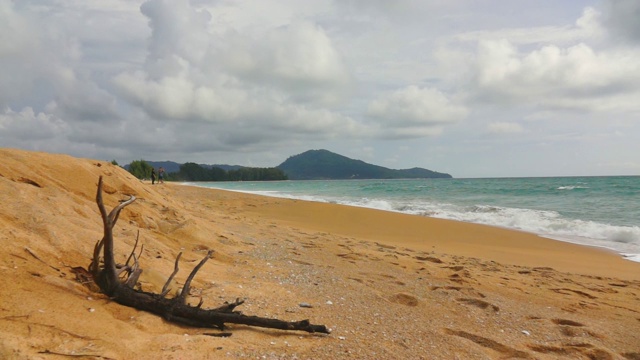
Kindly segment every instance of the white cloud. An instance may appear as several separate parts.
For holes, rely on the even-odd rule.
[[[610,29],[600,12],[591,7],[586,7],[581,16],[573,25],[520,28],[470,32],[459,34],[454,38],[462,44],[477,41],[477,47],[473,53],[452,43],[439,50],[438,54],[445,68],[452,71],[454,66],[458,68],[455,77],[465,76],[470,81],[469,99],[476,99],[481,103],[515,107],[527,107],[544,112],[563,110],[587,112],[602,112],[631,113],[640,111],[640,102],[632,100],[640,97],[640,64],[636,61],[640,56],[640,49],[632,46],[607,46],[604,42]],[[631,6],[626,1],[614,2],[612,6],[617,9],[625,7],[632,13],[640,6]],[[462,85],[459,77],[454,84]]]
[[[543,3],[490,1],[403,1],[319,0],[313,2],[246,0],[120,0],[18,1],[0,0],[0,145],[73,153],[77,155],[135,159],[146,156],[201,162],[222,154],[230,161],[260,163],[262,159],[283,159],[297,151],[326,147],[367,149],[370,162],[398,160],[396,166],[431,166],[414,162],[405,154],[438,151],[439,166],[452,173],[474,175],[471,169],[486,169],[477,149],[469,144],[492,140],[490,148],[502,154],[519,139],[527,138],[521,149],[545,139],[558,139],[553,146],[571,145],[563,133],[594,134],[621,130],[632,138],[640,111],[640,57],[637,0],[617,0]],[[607,138],[582,138],[585,148],[602,148],[626,165],[640,142],[630,138],[624,145]],[[527,135],[508,141],[488,136],[486,132]],[[511,119],[535,120],[535,127],[515,122]]]
[[[41,46],[37,29],[32,26],[31,19],[27,16],[17,12],[11,1],[0,1],[0,69],[0,106],[5,107],[29,94],[29,89],[41,71],[42,64],[39,59],[39,54]]]
[[[35,142],[54,139],[60,136],[66,136],[69,131],[68,125],[60,119],[52,115],[41,112],[37,113],[29,106],[17,112],[7,108],[0,115],[0,137],[2,144],[12,145],[19,139],[23,141]]]
[[[149,0],[142,4],[140,10],[149,20],[149,26],[152,30],[152,34],[149,40],[147,62],[146,66],[150,76],[154,79],[158,79],[159,77],[176,75],[176,71],[180,71],[181,67],[176,61],[183,60],[194,66],[201,66],[209,49],[211,39],[207,29],[208,24],[212,17],[206,9],[196,9],[190,6],[189,2],[185,0],[172,1],[164,0]]]
[[[340,131],[348,133],[358,127],[354,120],[338,113],[305,105],[288,102],[285,97],[279,99],[276,92],[266,92],[258,87],[240,86],[232,79],[227,83],[223,82],[219,85],[198,85],[185,76],[166,77],[157,82],[146,79],[144,72],[134,74],[122,74],[114,79],[114,83],[134,102],[141,106],[152,116],[188,122],[203,121],[215,124],[233,124],[238,127],[234,131],[238,132],[247,131],[247,127],[269,128],[316,136],[323,134],[330,136]]]
[[[0,42],[0,106],[9,106],[13,108],[31,107],[34,111],[39,112],[49,105],[49,111],[63,121],[92,121],[99,118],[108,120],[117,118],[115,107],[115,98],[97,85],[85,68],[81,41],[76,34],[67,34],[65,27],[74,27],[70,24],[57,24],[53,16],[42,9],[28,10],[20,8],[20,4],[14,4],[0,1],[0,34],[6,34],[6,39]],[[46,11],[59,11],[47,7]],[[56,104],[52,108],[49,104]]]
[[[572,43],[589,40],[590,41],[599,40],[604,34],[605,30],[601,23],[601,13],[591,7],[588,7],[583,10],[582,16],[576,20],[575,24],[568,25],[512,28],[506,28],[495,30],[485,30],[466,32],[453,36],[454,41],[470,42],[507,40],[513,44],[559,44]]]
[[[132,74],[125,73],[119,75],[114,79],[114,83],[120,87],[133,101],[142,106],[151,114],[174,119],[187,119],[193,115],[193,98],[194,86],[188,79],[178,76],[168,76],[156,81],[147,80],[145,74],[139,72]]]
[[[33,47],[37,46],[37,35],[30,26],[29,21],[26,17],[16,12],[10,1],[0,1],[0,57],[12,56],[29,53]]]
[[[632,94],[640,94],[640,64],[636,60],[640,55],[640,51],[636,49],[597,51],[583,43],[564,48],[552,45],[545,46],[528,53],[521,53],[518,48],[506,40],[498,41],[480,41],[475,67],[475,76],[474,81],[477,88],[478,96],[500,101],[536,104],[549,107],[570,108],[597,111],[605,109],[600,103],[605,101],[616,105],[618,111],[640,111],[640,103],[629,102],[627,98]]]
[[[149,18],[152,34],[145,67],[135,72],[124,72],[114,77],[113,82],[120,94],[134,105],[140,107],[152,117],[183,122],[206,122],[218,126],[212,135],[224,133],[224,138],[209,143],[222,145],[235,141],[240,145],[246,145],[249,140],[259,143],[273,142],[276,135],[284,139],[294,134],[316,138],[330,138],[341,133],[346,136],[353,132],[363,133],[362,127],[348,116],[319,105],[331,103],[337,95],[344,94],[350,77],[338,53],[333,47],[330,39],[320,27],[307,22],[300,22],[270,30],[259,35],[232,32],[221,34],[209,31],[209,23],[213,18],[207,10],[193,10],[186,1],[151,0],[142,5],[142,12]],[[261,134],[262,138],[250,134]]]
[[[351,76],[340,55],[323,29],[311,23],[298,21],[290,25],[277,28],[257,38],[246,36],[239,36],[229,40],[227,51],[222,55],[225,59],[225,66],[234,74],[243,80],[255,82],[268,86],[275,86],[287,92],[293,99],[302,101],[331,102],[338,101],[337,97],[345,94],[351,80]]]
[[[384,129],[385,136],[392,134],[402,137],[416,137],[441,133],[441,125],[458,121],[467,116],[468,110],[463,106],[454,103],[441,91],[431,88],[421,88],[412,85],[379,98],[371,102],[367,110],[368,115]]]
[[[513,134],[520,133],[524,132],[524,128],[520,124],[512,122],[493,122],[488,125],[488,129],[490,133],[503,134]]]

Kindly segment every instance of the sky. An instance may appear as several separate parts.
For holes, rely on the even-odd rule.
[[[0,0],[0,147],[51,152],[126,164],[135,159],[269,167],[310,149],[326,149],[352,158],[395,169],[421,167],[461,177],[640,175],[640,0],[522,0],[514,1],[492,0],[147,0]]]

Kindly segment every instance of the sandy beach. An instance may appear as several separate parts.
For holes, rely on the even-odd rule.
[[[532,234],[472,224],[345,206],[257,196],[169,183],[154,185],[141,181],[110,162],[43,153],[0,148],[0,275],[0,359],[342,359],[640,359],[640,265],[607,251],[545,239]],[[73,273],[73,267],[88,267],[95,242],[102,237],[102,222],[94,199],[99,176],[104,177],[106,206],[112,208],[132,194],[138,200],[123,211],[115,230],[117,260],[124,263],[138,235],[144,247],[140,261],[144,271],[140,280],[143,290],[159,292],[174,266],[176,256],[183,251],[175,291],[209,249],[216,252],[195,277],[188,302],[213,308],[240,297],[246,302],[237,309],[247,314],[290,320],[306,320],[332,328],[330,335],[262,329],[230,324],[231,337],[212,337],[218,330],[184,327],[111,301]]]

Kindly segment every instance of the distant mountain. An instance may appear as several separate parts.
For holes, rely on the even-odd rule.
[[[276,167],[286,173],[290,180],[353,179],[389,179],[412,178],[452,178],[449,174],[436,172],[421,168],[415,168],[399,170],[390,169],[380,166],[369,164],[360,160],[356,160],[325,150],[310,150],[303,153],[290,157],[284,162]]]
[[[356,160],[325,150],[310,150],[303,153],[289,157],[286,161],[276,167],[284,172],[290,180],[335,179],[368,179],[433,178],[451,178],[451,175],[417,167],[409,169],[396,170],[366,163],[360,160]],[[152,161],[144,160],[151,166],[157,169],[162,166],[168,174],[179,172],[182,164],[171,161]],[[228,171],[239,170],[247,167],[236,165],[217,165],[197,164],[205,169],[218,168]],[[129,163],[123,167],[129,170]]]

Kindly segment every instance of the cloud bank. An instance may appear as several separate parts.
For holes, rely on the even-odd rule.
[[[626,155],[622,145],[637,151],[640,86],[640,3],[630,0],[612,0],[580,7],[549,2],[550,13],[540,3],[523,4],[525,12],[495,0],[481,6],[474,2],[406,1],[393,2],[321,0],[308,5],[295,2],[176,0],[126,1],[0,1],[0,141],[3,146],[70,153],[74,155],[130,160],[141,158],[210,162],[223,161],[275,165],[290,155],[312,148],[326,148],[389,166],[424,166],[454,173],[469,171],[470,176],[501,170],[494,158],[514,146],[505,135],[545,157],[548,150],[569,153],[569,148],[606,148],[602,156],[587,151],[570,171],[589,173],[589,162],[603,164],[598,173],[637,171],[638,160]],[[429,154],[425,164],[401,163],[408,153]],[[567,169],[558,163],[556,170]]]

